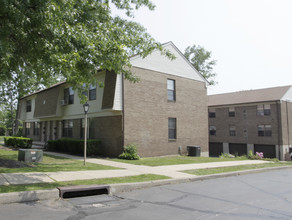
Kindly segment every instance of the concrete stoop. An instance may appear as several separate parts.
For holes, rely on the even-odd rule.
[[[46,144],[45,142],[41,142],[33,141],[32,144],[32,149],[44,149]]]

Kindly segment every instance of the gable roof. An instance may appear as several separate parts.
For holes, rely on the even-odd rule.
[[[252,103],[261,102],[276,101],[283,100],[283,99],[291,87],[292,86],[284,86],[280,87],[275,87],[262,89],[252,90],[243,91],[228,93],[213,95],[209,95],[208,98],[208,106],[213,106],[230,105],[235,104]]]
[[[45,91],[61,85],[66,83],[66,81],[61,81],[63,82],[59,82],[51,86],[37,91],[30,94],[26,95],[20,98],[23,99],[34,95]]]
[[[133,66],[156,71],[182,77],[204,82],[209,85],[209,83],[194,67],[187,59],[177,47],[171,41],[166,43],[162,44],[163,47],[168,50],[175,55],[176,59],[175,60],[171,60],[165,56],[161,54],[161,53],[158,49],[153,52],[149,55],[143,59],[141,56],[137,55],[130,57],[130,61]],[[55,84],[51,86],[22,97],[21,99],[23,99],[36,94],[55,87],[67,83],[64,81]]]
[[[147,69],[159,72],[191,79],[207,83],[209,83],[193,66],[185,57],[179,49],[171,42],[168,42],[162,45],[164,49],[168,50],[175,55],[176,59],[172,60],[165,56],[160,53],[162,52],[157,49],[151,53],[151,54],[144,58],[138,55],[136,55],[130,58],[130,61],[133,66],[145,69]]]

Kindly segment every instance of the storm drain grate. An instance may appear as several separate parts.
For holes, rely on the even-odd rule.
[[[61,187],[57,187],[59,191],[59,196],[62,198],[73,198],[78,197],[93,196],[105,194],[109,194],[109,186],[107,185],[82,185],[78,186],[71,186]]]

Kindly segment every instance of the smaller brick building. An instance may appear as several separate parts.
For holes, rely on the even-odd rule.
[[[240,155],[247,155],[249,151],[258,152],[264,152],[264,157],[275,158],[284,160],[288,155],[292,140],[292,91],[291,86],[278,87],[229,93],[213,95],[208,96],[209,122],[209,150],[210,156],[217,156],[223,153],[228,153]]]
[[[145,58],[138,56],[131,56],[132,72],[140,78],[140,82],[135,84],[123,79],[122,75],[107,71],[99,71],[95,80],[105,83],[102,89],[93,81],[87,94],[89,99],[90,108],[88,113],[89,123],[89,138],[101,139],[104,154],[110,156],[116,156],[122,152],[124,145],[135,142],[138,146],[138,155],[143,156],[153,156],[177,154],[181,148],[182,153],[186,153],[187,146],[192,145],[200,146],[202,155],[208,156],[208,137],[207,94],[206,81],[195,69],[171,41],[162,46],[177,57],[172,61],[157,50]],[[33,138],[34,141],[45,142],[63,137],[82,138],[84,130],[84,112],[76,91],[65,82],[21,98],[21,107],[18,118],[24,122],[24,135]]]

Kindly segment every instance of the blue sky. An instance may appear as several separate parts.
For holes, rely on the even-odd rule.
[[[186,47],[194,44],[203,46],[207,50],[212,51],[212,58],[218,61],[215,67],[218,84],[208,88],[208,94],[213,94],[270,87],[288,85],[292,85],[292,67],[291,63],[292,43],[292,0],[174,0],[156,0],[151,1],[156,5],[156,9],[153,11],[143,8],[135,12],[135,16],[134,20],[143,25],[152,36],[161,43],[172,41],[183,53]]]

